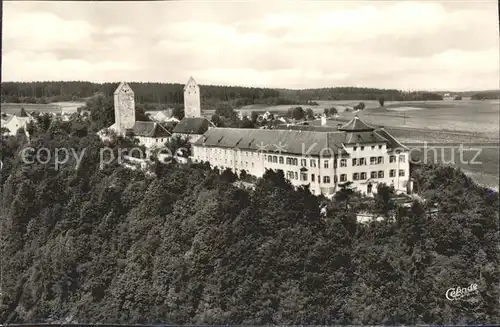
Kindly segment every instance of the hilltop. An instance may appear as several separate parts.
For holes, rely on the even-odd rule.
[[[449,94],[455,96],[465,97],[469,97],[473,100],[492,99],[500,99],[500,90],[498,89],[496,90],[491,90],[469,91],[463,91],[459,92],[453,91],[436,91],[432,92],[440,95],[443,96],[446,94]]]
[[[330,200],[313,196],[307,187],[296,189],[286,180],[282,171],[269,171],[255,183],[255,190],[246,190],[233,185],[236,177],[229,169],[220,174],[206,165],[156,165],[153,176],[121,167],[117,161],[100,168],[100,157],[105,146],[113,151],[115,159],[120,150],[137,146],[127,139],[115,138],[104,144],[93,131],[92,121],[79,116],[75,120],[50,122],[46,116],[38,116],[35,124],[29,126],[33,137],[28,141],[24,133],[0,139],[0,155],[3,165],[0,183],[2,202],[0,209],[0,241],[2,272],[0,306],[0,321],[5,324],[14,323],[70,321],[76,323],[259,325],[292,325],[375,324],[380,325],[453,324],[493,324],[499,320],[498,293],[499,274],[498,237],[498,196],[475,184],[461,172],[452,168],[431,165],[417,168],[412,172],[418,192],[429,204],[439,204],[439,218],[428,217],[426,204],[416,200],[410,208],[399,207],[387,187],[373,200],[346,189]],[[19,154],[27,147],[33,147],[33,154],[48,148],[52,154],[63,146],[82,156],[80,163],[71,155],[67,163],[57,168],[54,157],[27,164],[20,161]],[[471,285],[478,284],[478,294],[464,301],[448,301],[445,296],[447,289]],[[370,209],[386,218],[366,225],[356,223],[356,212]],[[319,216],[319,204],[327,205],[326,217]]]

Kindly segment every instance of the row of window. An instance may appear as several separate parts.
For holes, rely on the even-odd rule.
[[[353,173],[353,180],[366,180],[367,178],[367,174],[366,172],[362,172],[360,173]],[[384,178],[384,171],[380,170],[382,171],[371,171],[370,174],[370,178],[374,179],[377,178]],[[396,175],[396,170],[392,168],[389,172],[389,177],[395,177]],[[405,170],[401,169],[399,171],[399,176],[404,178],[405,174]]]
[[[144,141],[147,141],[149,138],[149,140],[153,140],[153,142],[158,143],[163,143],[167,141],[167,139],[161,138],[154,138],[144,137],[145,140]],[[142,141],[140,138],[139,137],[139,141]]]
[[[231,155],[234,153],[234,149],[229,149],[213,148],[212,151],[214,154],[218,154]],[[257,152],[251,151],[235,151],[241,153],[241,156],[250,157],[255,157],[259,154]],[[205,148],[205,153],[207,150],[207,148]]]
[[[363,151],[365,147],[366,146],[361,146],[359,147],[361,152],[362,151]],[[353,149],[355,151],[359,148],[356,146],[354,146]],[[378,149],[382,149],[382,145],[378,145]],[[373,150],[375,149],[375,145],[372,145],[371,148]]]
[[[276,163],[283,164],[284,160],[282,156],[275,156],[269,155],[265,157],[268,162],[272,163]],[[352,158],[352,166],[361,166],[367,164],[366,158]],[[383,164],[384,159],[381,155],[377,157],[370,157],[370,165]],[[286,157],[286,164],[298,166],[298,158]],[[340,159],[340,167],[347,167],[347,159]],[[396,163],[396,156],[392,154],[389,158],[389,163]],[[303,167],[307,167],[307,159],[300,159],[300,165]],[[310,167],[316,167],[316,159],[310,159]],[[404,154],[399,156],[399,161],[403,163],[405,162],[405,158]],[[329,168],[329,161],[325,159],[324,164],[324,168]]]
[[[269,155],[265,156],[265,160],[271,163],[275,163],[284,164],[285,160],[283,156]],[[298,158],[286,157],[286,164],[289,165],[293,165],[297,166],[298,164]],[[307,167],[307,159],[300,159],[300,165],[304,167]],[[310,167],[316,167],[316,160],[314,159],[310,159],[309,162]]]
[[[249,167],[248,161],[241,161],[235,160],[235,165],[239,165],[247,167]],[[195,156],[195,160],[197,161],[204,160],[208,160],[208,157],[206,156]],[[233,160],[224,159],[224,162],[227,166],[228,162],[230,166],[231,165],[233,164]],[[251,161],[251,165],[252,169],[254,167],[254,163],[252,162]]]
[[[299,162],[299,158],[288,157],[284,158],[283,156],[269,155],[263,157],[267,162],[274,163],[284,164],[298,166]],[[352,158],[352,166],[362,166],[367,164],[366,158]],[[370,157],[370,165],[383,164],[384,159],[381,155],[377,157]],[[309,167],[317,168],[315,159],[309,159]],[[347,167],[347,159],[340,159],[340,167]],[[389,158],[389,163],[396,163],[396,156],[392,154]],[[307,167],[307,159],[300,159],[300,166]],[[329,160],[324,160],[323,168],[329,169]],[[405,162],[405,158],[404,154],[399,156],[399,161],[403,163]],[[215,153],[219,153],[226,152],[227,150],[216,149]],[[249,156],[249,152],[245,152],[245,156]],[[334,167],[336,167],[335,162],[334,160]],[[253,156],[255,156],[255,152],[253,152]]]
[[[359,180],[367,180],[367,172],[362,172],[360,173],[352,173],[352,180],[356,181]],[[371,171],[370,174],[370,178],[374,179],[377,178],[384,178],[384,171]],[[298,172],[288,171],[287,170],[286,177],[291,180],[298,180],[299,176]],[[308,182],[308,174],[301,171],[300,176],[300,180]],[[340,174],[340,182],[347,182],[347,174]],[[323,183],[327,184],[331,182],[330,176],[323,176]],[[389,171],[389,177],[396,177],[396,171],[397,170],[393,169]],[[405,176],[405,170],[401,169],[399,173],[400,178]],[[311,182],[316,182],[315,174],[311,174]],[[318,182],[321,182],[321,176],[318,175]],[[334,176],[334,182],[337,182],[337,176]]]
[[[286,176],[288,179],[293,180],[298,180],[299,178],[299,174],[296,172],[291,171],[287,171]],[[308,176],[308,174],[304,172],[300,172],[300,181],[304,181],[305,182],[309,181]],[[330,177],[328,176],[323,176],[323,183],[330,183]],[[311,182],[316,182],[316,178],[315,174],[311,174]],[[318,182],[321,182],[321,176],[318,175]],[[335,182],[336,180],[336,175],[335,177]]]
[[[352,161],[352,166],[360,166],[368,164],[366,158],[353,158]],[[384,160],[385,159],[381,156],[377,156],[379,157],[370,157],[370,165],[381,164],[383,164]],[[395,163],[396,161],[396,156],[392,154],[389,158],[389,162],[391,163]],[[340,163],[340,167],[346,167],[347,163],[346,159],[341,159]],[[399,161],[403,163],[405,162],[405,158],[404,154],[399,156]]]

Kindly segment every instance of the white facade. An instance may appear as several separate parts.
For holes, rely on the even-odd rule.
[[[190,118],[197,117],[201,117],[201,100],[200,89],[193,77],[190,77],[184,88],[184,111],[185,117]]]
[[[158,148],[163,147],[165,143],[169,140],[169,137],[165,136],[161,137],[156,137],[138,136],[134,136],[134,138],[138,140],[140,144],[145,146],[146,148],[151,149],[156,147]]]
[[[19,117],[14,115],[9,118],[11,119],[9,119],[2,124],[2,127],[4,127],[9,130],[9,135],[16,135],[18,130],[22,127],[25,131],[26,134],[27,132],[26,128],[28,123],[33,120],[32,116],[28,114],[28,116],[24,117]]]
[[[152,117],[154,121],[161,122],[165,121],[168,117],[169,118],[164,112],[158,112]]]
[[[377,184],[385,184],[389,186],[394,186],[395,191],[406,192],[409,178],[409,152],[401,149],[394,151],[388,149],[385,143],[374,143],[373,144],[353,145],[346,146],[346,150],[352,155],[348,158],[342,158],[338,160],[337,174],[339,182],[351,181],[353,188],[367,194],[376,192]]]
[[[192,161],[197,162],[209,162],[212,166],[223,170],[227,168],[238,174],[243,170],[256,177],[262,177],[267,169],[282,170],[286,178],[295,186],[309,185],[312,194],[331,196],[340,189],[341,184],[352,181],[351,188],[368,195],[376,193],[378,184],[392,185],[397,192],[407,193],[410,169],[408,149],[398,142],[385,130],[365,130],[342,132],[322,132],[280,131],[247,131],[218,128],[205,133],[202,140],[192,145]],[[292,148],[293,153],[279,153],[272,150],[263,152],[251,146],[254,139],[256,145],[268,137],[269,145],[289,137],[296,146]],[[324,151],[320,148],[314,152],[309,152],[299,149],[307,149],[320,143],[329,149],[329,143],[336,151]],[[363,128],[368,126],[355,127],[364,124],[353,120],[355,128]],[[301,144],[296,144],[301,137],[305,141]],[[360,143],[356,143],[351,140],[360,138]],[[221,143],[225,146],[216,146]]]
[[[203,135],[204,134],[195,134],[179,133],[175,133],[174,132],[173,137],[177,137],[178,136],[182,138],[186,138],[190,143],[194,143],[200,139]]]
[[[317,195],[322,194],[329,196],[338,191],[339,185],[348,181],[352,182],[352,188],[368,195],[376,192],[378,183],[394,187],[396,191],[406,192],[409,178],[409,169],[408,152],[393,153],[387,150],[384,144],[375,144],[375,149],[371,149],[371,145],[365,145],[362,151],[359,146],[355,152],[354,147],[345,148],[351,153],[349,157],[335,159],[326,157],[293,155],[289,154],[268,153],[238,149],[207,147],[193,145],[192,152],[192,159],[196,162],[209,162],[212,166],[221,169],[229,168],[234,172],[238,173],[244,170],[249,174],[261,178],[267,169],[282,170],[285,176],[294,186],[309,185],[312,193]],[[371,158],[375,159],[371,165]],[[353,158],[356,162],[353,166]]]

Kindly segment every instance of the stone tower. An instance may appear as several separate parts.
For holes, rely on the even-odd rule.
[[[184,88],[184,105],[185,117],[189,118],[194,117],[201,117],[201,106],[200,93],[200,89],[193,77],[190,77]]]
[[[135,121],[135,105],[134,92],[126,82],[122,82],[114,92],[114,101],[115,123],[116,131],[118,135],[125,135],[126,130],[134,127]]]

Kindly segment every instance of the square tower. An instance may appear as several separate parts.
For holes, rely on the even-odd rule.
[[[185,117],[189,118],[196,117],[201,117],[201,106],[200,89],[193,77],[190,77],[184,88],[184,109]]]
[[[114,92],[114,103],[115,121],[116,131],[118,135],[125,135],[127,129],[133,128],[135,121],[135,105],[134,92],[126,82],[122,82]]]

